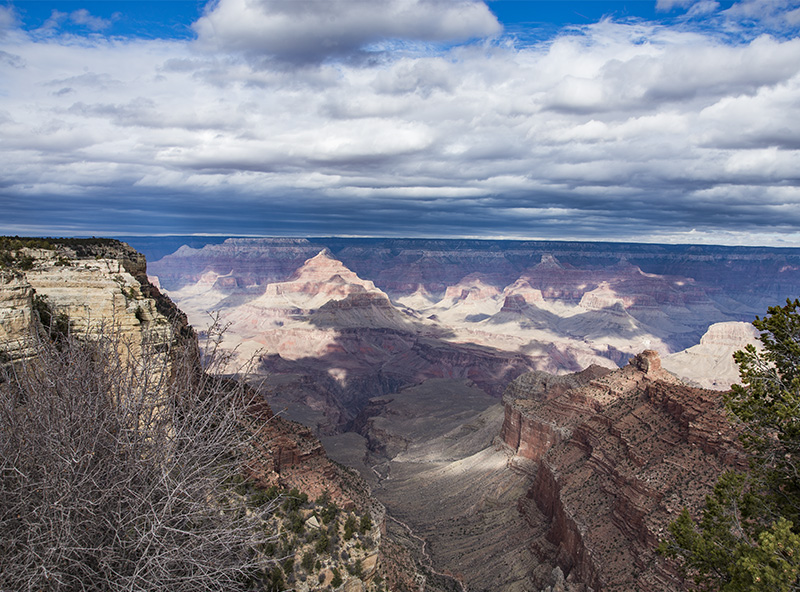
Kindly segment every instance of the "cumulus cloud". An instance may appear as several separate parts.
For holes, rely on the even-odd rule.
[[[268,56],[292,62],[315,63],[332,56],[351,56],[369,49],[370,45],[389,40],[443,43],[463,42],[472,38],[495,35],[501,31],[501,25],[483,2],[471,0],[301,0],[290,2],[283,0],[219,0],[207,9],[205,15],[194,24],[201,45],[215,50],[238,51],[254,56]]]
[[[705,242],[796,242],[800,225],[800,39],[760,35],[734,45],[701,30],[637,22],[619,23],[606,20],[536,44],[462,44],[430,51],[389,53],[378,65],[356,60],[332,61],[322,57],[342,54],[316,43],[309,54],[299,55],[285,38],[233,41],[216,52],[180,41],[75,40],[19,35],[0,44],[0,50],[20,59],[0,60],[0,152],[4,165],[0,199],[6,233],[48,224],[45,232],[215,232],[233,234],[334,234],[499,236],[633,240],[693,240]],[[395,17],[394,29],[378,15],[366,14],[380,34],[355,33],[354,14],[345,14],[325,32],[347,52],[359,52],[377,39],[410,35],[415,16]],[[416,40],[452,41],[481,33],[480,26],[433,20],[427,34],[416,33]],[[286,1],[283,12],[294,10],[294,34],[320,27],[324,19]],[[241,57],[243,51],[306,62],[303,69]],[[232,5],[215,4],[198,24],[198,33]],[[424,4],[441,16],[457,4]],[[275,16],[264,3],[253,5],[266,22]],[[234,29],[212,33],[221,44]],[[464,3],[468,16],[482,7]],[[399,11],[411,3],[387,3]]]

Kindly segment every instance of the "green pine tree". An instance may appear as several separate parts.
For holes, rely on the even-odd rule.
[[[788,592],[800,590],[800,409],[800,300],[788,300],[785,306],[769,307],[767,316],[752,323],[761,331],[762,352],[751,345],[734,355],[740,369],[741,385],[734,385],[726,397],[726,406],[743,430],[742,441],[750,457],[750,470],[747,474],[727,473],[720,478],[712,494],[708,496],[700,520],[694,520],[686,509],[669,528],[670,536],[661,542],[660,549],[665,555],[677,559],[685,574],[693,580],[696,590],[729,592],[750,591]]]

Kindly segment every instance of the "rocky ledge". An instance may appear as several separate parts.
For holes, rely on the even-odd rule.
[[[654,550],[666,527],[683,507],[697,509],[722,471],[745,463],[736,442],[736,434],[724,416],[720,392],[685,386],[662,368],[657,353],[647,350],[631,360],[628,366],[612,372],[594,367],[570,376],[557,377],[536,373],[523,375],[511,383],[504,398],[506,414],[501,440],[523,461],[516,464],[530,468],[535,475],[528,493],[518,505],[534,532],[531,547],[543,564],[538,569],[542,587],[552,583],[552,567],[559,566],[572,588],[620,592],[629,590],[656,591],[686,589],[675,571]]]

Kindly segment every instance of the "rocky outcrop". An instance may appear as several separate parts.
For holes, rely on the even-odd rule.
[[[17,360],[31,356],[33,344],[31,336],[32,326],[33,289],[22,273],[8,270],[0,270],[0,362],[5,362]]]
[[[257,445],[258,455],[253,459],[248,468],[250,476],[264,487],[275,486],[287,490],[296,488],[314,500],[326,491],[331,499],[345,509],[365,508],[375,504],[365,483],[344,468],[333,463],[327,455],[322,445],[310,428],[273,414],[270,407],[259,395],[255,395],[258,403],[248,409],[254,420],[253,425],[258,434]]]
[[[266,284],[264,295],[251,304],[258,307],[262,301],[266,304],[274,306],[273,302],[277,298],[284,298],[296,306],[308,309],[313,309],[331,300],[341,300],[352,294],[365,293],[381,293],[372,282],[363,280],[339,261],[331,257],[326,248],[307,260],[293,274],[287,281]]]
[[[519,456],[536,462],[535,478],[526,498],[530,501],[519,505],[531,524],[548,523],[547,532],[532,540],[532,547],[544,563],[560,567],[571,582],[582,582],[597,591],[640,590],[644,591],[683,590],[683,585],[675,572],[656,555],[655,548],[667,525],[683,507],[697,509],[720,473],[727,468],[744,466],[743,456],[736,442],[736,433],[723,414],[721,398],[718,392],[687,387],[663,369],[656,352],[646,351],[632,359],[628,366],[613,372],[593,370],[567,377],[550,377],[541,374],[523,375],[511,384],[504,398],[506,415],[501,439]]]
[[[297,238],[254,239],[237,238],[226,240],[223,244],[207,245],[199,249],[183,246],[174,253],[149,264],[149,272],[157,277],[160,284],[169,291],[176,291],[187,285],[195,284],[208,272],[234,278],[238,286],[262,285],[287,280],[306,260],[318,254],[325,245],[313,244],[308,240]]]
[[[135,363],[145,350],[164,364],[154,364],[156,373],[165,369],[173,376],[170,353],[189,352],[187,371],[193,376],[205,373],[198,362],[196,337],[186,325],[186,317],[147,280],[145,259],[123,243],[101,239],[96,242],[69,239],[63,243],[50,239],[50,247],[33,250],[22,247],[14,260],[25,261],[24,267],[9,267],[1,258],[0,280],[0,363],[13,363],[36,356],[34,331],[44,334],[36,310],[44,305],[52,316],[62,315],[67,319],[70,333],[79,339],[91,340],[103,335],[118,338],[121,350]],[[243,388],[240,403],[243,430],[253,433],[254,453],[245,465],[245,473],[263,487],[276,486],[281,490],[297,489],[313,500],[325,494],[340,510],[354,511],[359,515],[369,514],[375,527],[367,536],[362,532],[340,553],[325,562],[329,580],[331,568],[336,566],[346,578],[344,589],[365,591],[377,589],[376,575],[383,572],[382,534],[385,529],[385,509],[370,493],[368,485],[353,471],[331,461],[311,429],[277,416],[256,389]],[[387,298],[378,291],[355,292],[355,300],[341,306],[345,309],[361,306],[392,307]],[[416,574],[412,563],[395,559],[392,564],[392,577],[414,579]],[[231,379],[206,375],[209,382],[224,389],[239,387]],[[362,562],[362,577],[348,577],[346,568],[357,557]],[[208,275],[205,279],[213,288],[229,287],[230,283],[219,276]],[[316,568],[314,581],[296,586],[298,590],[319,589]],[[147,378],[157,382],[159,377],[148,373]]]
[[[721,311],[745,306],[747,316],[763,313],[767,306],[779,302],[800,289],[800,250],[767,248],[528,241],[435,240],[416,239],[228,239],[224,243],[196,249],[186,247],[150,265],[150,269],[171,292],[196,281],[208,270],[235,278],[239,286],[260,285],[285,280],[309,258],[328,248],[333,256],[361,277],[372,281],[393,299],[412,294],[420,288],[441,298],[447,289],[471,274],[480,274],[487,284],[502,290],[521,279],[550,298],[565,298],[578,302],[585,293],[595,290],[604,282],[620,297],[632,299],[640,306],[705,303],[717,310],[717,317],[706,322],[718,321]]]
[[[425,333],[459,343],[474,343],[535,358],[537,368],[555,372],[574,371],[593,363],[608,366],[623,363],[641,349],[655,349],[663,356],[696,345],[710,322],[746,321],[800,289],[800,250],[528,241],[468,241],[389,239],[279,239],[231,239],[199,249],[185,247],[150,265],[150,270],[200,330],[210,322],[209,311],[218,312],[224,322],[232,322],[225,345],[240,353],[239,363],[261,353],[295,359],[324,356],[342,325]],[[386,295],[396,311],[382,305],[361,306],[356,298],[342,306],[358,305],[346,311],[328,309],[314,320],[308,318],[331,301],[339,302],[362,293]],[[722,387],[727,379],[720,377],[717,386]]]
[[[55,315],[62,315],[68,320],[70,332],[82,339],[93,339],[102,332],[116,337],[131,355],[138,356],[144,347],[164,350],[182,333],[189,334],[185,319],[178,309],[147,280],[145,258],[123,243],[102,239],[66,239],[62,242],[52,239],[51,249],[21,249],[31,262],[23,269],[19,267],[0,272],[0,348],[10,360],[31,355],[32,331],[39,318],[34,312],[34,296]]]
[[[739,369],[733,358],[734,352],[744,349],[747,345],[753,345],[760,349],[759,332],[752,324],[740,322],[724,322],[711,325],[701,339],[699,344],[667,356],[663,360],[664,367],[688,383],[705,388],[726,390],[739,381]]]
[[[534,372],[522,375],[510,384],[503,397],[505,416],[500,436],[504,443],[513,450],[517,456],[537,462],[544,456],[551,447],[571,437],[573,425],[578,414],[592,408],[592,402],[584,397],[562,398],[564,394],[587,384],[592,380],[607,375],[611,370],[597,366],[593,366],[579,373],[558,376],[543,372]],[[546,407],[547,414],[543,413],[543,402],[551,402]]]

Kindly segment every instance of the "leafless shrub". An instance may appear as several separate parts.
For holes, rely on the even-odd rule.
[[[199,368],[200,353],[190,345],[146,347],[141,355],[132,355],[112,329],[95,341],[82,342],[69,337],[56,344],[47,339],[38,339],[39,355],[31,361],[4,369],[0,382],[0,591],[192,591],[248,589],[267,565],[258,548],[275,537],[264,526],[272,507],[249,507],[233,487],[250,448],[245,386],[216,378]],[[215,364],[212,350],[206,363]]]

